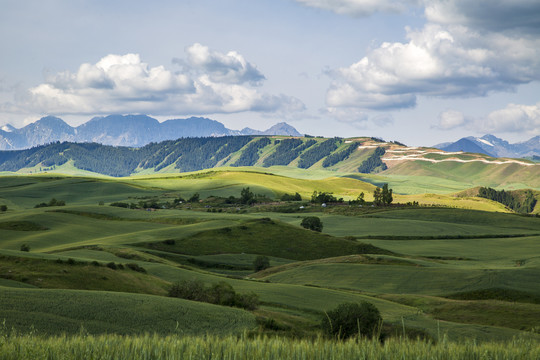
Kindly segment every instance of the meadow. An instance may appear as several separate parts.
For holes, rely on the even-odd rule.
[[[539,217],[516,215],[502,205],[486,199],[448,194],[395,194],[394,201],[402,206],[374,207],[347,203],[363,191],[370,202],[375,185],[354,178],[335,176],[333,172],[292,170],[279,167],[260,171],[255,168],[224,169],[183,174],[143,175],[119,179],[57,175],[10,176],[0,177],[0,205],[5,204],[8,210],[0,213],[0,320],[5,328],[0,336],[0,354],[9,354],[17,343],[20,359],[49,350],[53,358],[62,358],[54,349],[66,346],[73,358],[84,357],[84,348],[104,349],[100,358],[112,358],[141,346],[148,352],[145,358],[176,358],[172,350],[192,353],[194,358],[208,358],[208,353],[220,354],[217,359],[266,348],[260,358],[301,358],[317,347],[320,354],[335,354],[334,358],[387,358],[400,347],[407,358],[445,357],[450,348],[463,358],[527,358],[538,353],[540,301]],[[319,323],[325,312],[344,302],[370,301],[380,310],[388,340],[381,344],[362,339],[343,343],[321,338]],[[256,293],[260,301],[259,309],[251,311],[168,297],[167,292],[175,282],[194,279],[210,285],[224,280],[240,294]],[[309,202],[313,191],[325,191],[345,199],[345,203],[325,207]],[[226,202],[248,186],[263,202],[252,205]],[[318,216],[324,225],[321,234],[299,226],[305,216]],[[252,267],[258,255],[268,256],[271,267],[257,273]],[[127,204],[154,203],[160,206],[149,209],[109,206],[119,202]],[[300,193],[303,201],[278,201],[284,193]],[[34,207],[53,198],[67,202],[65,206]],[[199,202],[177,201],[189,198],[198,192]],[[410,201],[418,201],[418,205],[404,205]],[[118,334],[106,338],[100,334]],[[427,340],[411,341],[419,336]]]

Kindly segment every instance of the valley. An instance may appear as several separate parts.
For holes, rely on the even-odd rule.
[[[158,174],[120,178],[71,176],[58,174],[14,175],[1,177],[0,202],[8,207],[0,216],[0,302],[5,326],[23,333],[32,329],[42,335],[76,333],[82,328],[91,335],[110,333],[136,335],[146,333],[195,335],[209,333],[221,336],[241,332],[302,338],[317,336],[319,319],[325,312],[343,302],[369,301],[381,311],[386,337],[417,336],[437,341],[442,334],[453,342],[473,338],[481,342],[505,340],[516,336],[538,339],[540,292],[536,281],[540,275],[540,258],[537,253],[540,225],[537,207],[530,216],[519,215],[491,200],[463,194],[395,194],[392,206],[371,206],[375,185],[350,177],[331,176],[324,178],[325,173],[279,167],[255,168],[222,168],[182,174]],[[246,310],[168,297],[167,293],[175,282],[194,281],[209,285],[224,281],[241,294],[256,294],[260,302],[257,310]],[[322,205],[310,201],[314,191],[330,193],[344,201]],[[303,217],[318,216],[324,225],[321,233],[300,227]],[[267,256],[270,267],[255,273],[253,266],[256,256]],[[257,201],[243,205],[240,195],[247,187]],[[34,207],[53,198],[65,201],[65,206]],[[284,194],[300,194],[301,201],[280,200]],[[365,195],[365,207],[353,202],[362,191]],[[392,177],[379,174],[371,180],[392,182]]]

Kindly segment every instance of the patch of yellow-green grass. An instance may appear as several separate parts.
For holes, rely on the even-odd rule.
[[[191,191],[203,191],[218,195],[228,188],[234,188],[238,197],[240,188],[249,186],[256,189],[266,189],[276,196],[286,193],[300,193],[303,198],[310,198],[313,191],[330,192],[336,196],[351,199],[356,198],[360,192],[365,192],[367,200],[374,189],[372,185],[350,178],[331,177],[313,180],[293,178],[279,175],[254,171],[239,171],[235,169],[215,171],[194,174],[190,176],[164,178],[156,177],[136,178],[130,179],[130,183],[134,183],[146,187],[156,187],[169,190],[179,190],[191,189]]]

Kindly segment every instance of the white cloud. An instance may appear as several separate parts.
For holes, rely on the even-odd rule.
[[[139,54],[107,55],[95,64],[86,63],[81,65],[76,73],[65,71],[47,77],[45,82],[28,90],[25,96],[18,99],[18,107],[39,113],[74,114],[145,113],[156,115],[166,115],[218,113],[231,113],[247,111],[273,112],[278,111],[296,111],[305,109],[301,100],[284,95],[272,95],[262,92],[252,85],[259,85],[264,77],[253,64],[246,61],[242,55],[233,51],[226,54],[221,54],[199,44],[186,48],[188,69],[180,72],[174,72],[162,66],[151,67],[140,59]]]
[[[420,29],[406,29],[406,42],[385,42],[368,52],[364,57],[354,64],[328,72],[332,79],[326,98],[328,107],[356,107],[364,109],[380,110],[415,107],[417,96],[454,97],[485,96],[491,92],[514,90],[516,86],[540,80],[540,3],[536,0],[480,0],[472,2],[464,0],[425,0],[416,2],[424,6],[427,23]],[[328,9],[340,13],[349,13],[357,7],[379,11],[388,11],[381,7],[392,3],[387,1],[380,2],[344,0],[301,0],[306,5]]]
[[[327,104],[332,107],[341,106],[354,106],[370,109],[404,108],[415,106],[417,95],[449,97],[484,96],[493,91],[511,90],[520,84],[524,84],[540,79],[540,38],[525,38],[499,33],[479,33],[462,26],[450,26],[446,27],[436,24],[426,24],[422,30],[407,29],[408,42],[384,43],[379,47],[368,52],[364,58],[348,67],[338,69],[332,72],[333,80],[327,94]]]
[[[459,111],[453,110],[448,110],[439,114],[439,122],[436,128],[443,130],[448,130],[453,129],[464,126],[467,122],[465,118],[464,114]]]
[[[407,4],[414,4],[419,1],[413,0],[406,1],[392,0],[295,0],[298,2],[306,6],[332,11],[336,13],[358,17],[368,16],[378,12],[403,13],[407,8]]]
[[[265,79],[264,75],[252,64],[246,61],[243,56],[235,51],[231,51],[225,54],[210,50],[209,48],[198,43],[186,48],[187,59],[184,63],[190,67],[208,75],[211,80],[215,82],[220,82],[238,84],[248,82],[253,85],[257,85]],[[176,61],[181,63],[184,61],[176,59]]]
[[[477,124],[483,131],[491,133],[494,132],[525,132],[538,135],[540,132],[540,102],[534,105],[508,104],[506,108],[494,111],[489,114]]]

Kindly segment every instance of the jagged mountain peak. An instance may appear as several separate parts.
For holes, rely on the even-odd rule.
[[[87,122],[76,127],[72,127],[56,116],[46,116],[35,122],[20,129],[16,129],[12,127],[5,128],[9,131],[3,131],[0,143],[0,149],[23,149],[57,141],[94,142],[109,145],[139,147],[149,143],[188,137],[228,136],[233,135],[284,135],[301,136],[293,127],[285,123],[279,123],[265,131],[247,129],[241,131],[228,129],[221,122],[203,117],[192,117],[185,119],[171,119],[161,123],[156,119],[146,115],[131,114],[127,115],[114,114],[112,115],[95,117]]]
[[[440,144],[433,146],[442,150],[451,151],[458,151],[460,147],[464,151],[482,153],[490,156],[499,157],[506,157],[517,158],[538,155],[540,155],[540,136],[537,136],[526,141],[513,144],[494,135],[488,134],[481,137],[475,137],[471,136],[460,139],[456,142]]]

